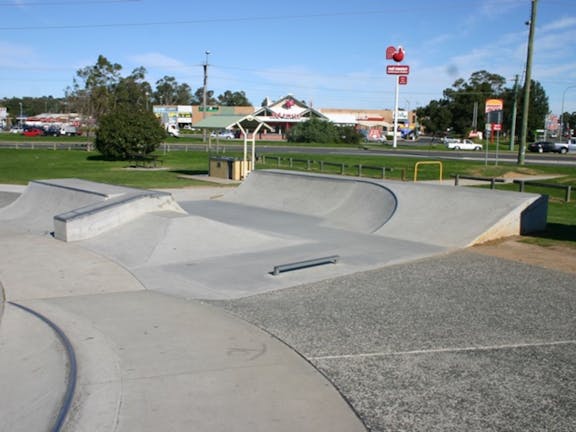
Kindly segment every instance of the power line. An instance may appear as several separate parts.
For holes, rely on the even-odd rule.
[[[402,8],[390,8],[383,10],[374,10],[329,12],[287,15],[273,15],[259,16],[204,18],[187,20],[152,21],[117,23],[83,24],[76,24],[54,25],[41,27],[33,26],[0,27],[0,31],[43,30],[79,29],[94,28],[131,27],[170,26],[179,25],[227,23],[271,21],[278,21],[344,17],[382,15],[413,14],[413,7],[404,7]],[[456,9],[469,9],[471,4],[454,4],[453,1],[448,0],[445,8]],[[437,0],[434,4],[428,7],[419,7],[420,11],[426,10],[437,11],[442,8]],[[114,0],[93,0],[96,2],[114,2]],[[493,4],[500,4],[502,0],[495,0]],[[475,3],[486,5],[483,1],[479,0]],[[140,1],[138,0],[115,0],[118,1]]]
[[[60,6],[79,5],[83,6],[93,4],[120,3],[135,3],[143,1],[141,0],[77,0],[72,0],[70,1],[26,1],[17,3],[11,2],[0,2],[0,7],[9,7],[38,6]]]

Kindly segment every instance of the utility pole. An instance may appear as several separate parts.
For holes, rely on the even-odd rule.
[[[528,120],[530,100],[531,72],[532,68],[533,48],[536,18],[537,6],[538,0],[531,0],[531,16],[529,24],[529,37],[527,53],[526,70],[525,76],[523,109],[521,137],[518,154],[518,165],[524,165],[525,161]]]
[[[203,113],[202,118],[204,119],[206,118],[207,104],[207,93],[208,71],[208,56],[210,55],[210,51],[205,51],[205,61],[203,65],[204,76],[203,83]],[[204,129],[203,136],[203,142],[205,143],[207,139],[206,129]]]
[[[512,118],[510,132],[511,135],[510,140],[510,145],[509,150],[512,151],[514,150],[515,135],[516,131],[517,108],[518,85],[519,76],[515,74],[514,93],[514,98],[513,105]]]

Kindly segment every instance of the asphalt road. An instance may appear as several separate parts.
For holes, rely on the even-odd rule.
[[[518,157],[516,152],[506,151],[508,144],[501,144],[502,152],[468,151],[451,151],[421,148],[428,144],[439,145],[438,141],[434,142],[429,138],[422,138],[417,141],[399,140],[397,149],[392,148],[391,144],[375,145],[365,148],[343,147],[315,147],[291,145],[261,145],[257,143],[255,151],[259,154],[277,153],[292,154],[303,154],[320,155],[324,154],[364,156],[387,156],[410,157],[422,159],[461,160],[471,160],[482,161],[494,164],[498,162],[507,163],[516,163]],[[563,155],[553,153],[539,154],[526,152],[525,159],[526,163],[540,165],[576,166],[576,153],[570,153]],[[26,142],[0,141],[0,148],[47,148],[56,150],[85,149],[87,143],[73,142],[43,142],[35,141]],[[231,141],[227,140],[217,144],[212,142],[212,150],[222,152],[241,152],[244,148],[239,140]],[[182,142],[168,144],[172,152],[181,149],[207,149],[206,144],[194,144]]]

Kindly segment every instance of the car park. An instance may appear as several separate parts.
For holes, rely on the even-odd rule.
[[[468,139],[462,139],[464,140],[450,141],[446,142],[446,148],[453,150],[471,150],[478,151],[482,150],[482,145],[474,142]]]

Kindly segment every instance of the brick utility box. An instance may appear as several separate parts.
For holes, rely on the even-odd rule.
[[[239,180],[243,179],[251,168],[251,162],[237,159],[230,157],[211,157],[209,161],[209,176],[239,181]]]

